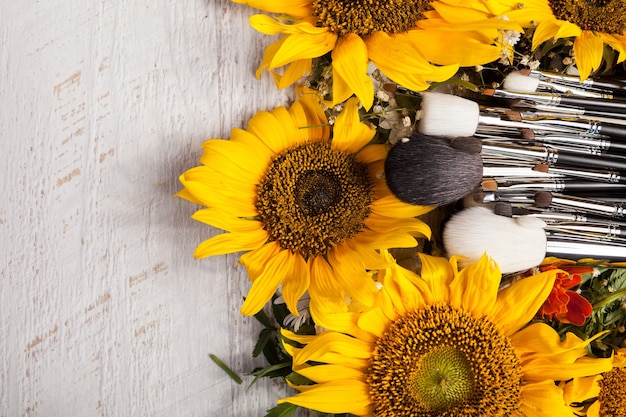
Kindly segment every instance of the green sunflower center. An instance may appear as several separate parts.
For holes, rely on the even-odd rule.
[[[339,35],[344,35],[351,33],[363,36],[379,31],[391,34],[405,32],[416,27],[416,23],[423,18],[423,12],[429,9],[429,0],[387,0],[383,1],[361,0],[312,0],[313,15],[318,18],[318,26],[328,28]]]
[[[309,143],[286,150],[273,159],[264,177],[259,185],[256,206],[260,218],[273,241],[277,241],[283,249],[289,249],[306,257],[325,255],[336,244],[355,235],[365,227],[365,221],[371,213],[371,204],[373,200],[373,184],[368,174],[366,164],[357,161],[354,155],[335,150],[325,143]]]
[[[626,3],[622,0],[549,0],[550,5],[556,18],[562,20],[568,21],[577,25],[582,29],[611,34],[623,34],[626,22]]]
[[[600,403],[599,417],[626,417],[626,369],[622,368],[615,368],[604,374],[599,383],[601,388],[598,400]]]
[[[450,306],[432,306],[423,310],[407,314],[392,323],[386,332],[376,343],[367,377],[374,414],[378,417],[485,416],[496,417],[513,415],[519,410],[521,386],[521,364],[508,338],[502,335],[492,323],[484,318],[478,319],[464,311]]]

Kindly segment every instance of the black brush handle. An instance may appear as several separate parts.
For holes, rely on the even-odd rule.
[[[613,138],[626,139],[626,125],[615,124],[607,123],[598,123],[598,133]]]
[[[619,79],[601,78],[601,79],[596,78],[588,79],[590,86],[596,88],[610,91],[621,94],[621,95],[626,94],[626,81]]]
[[[558,102],[563,105],[581,108],[587,110],[594,112],[603,112],[622,115],[626,114],[626,101],[614,99],[599,99],[565,96],[561,95]]]
[[[565,191],[587,191],[591,193],[607,193],[618,192],[621,194],[626,196],[626,183],[604,183],[592,181],[565,180],[563,183]]]
[[[587,167],[589,168],[617,170],[621,172],[626,172],[626,159],[622,159],[605,157],[601,157],[574,152],[559,150],[557,154],[557,159],[555,163],[556,166],[566,165],[567,166]]]

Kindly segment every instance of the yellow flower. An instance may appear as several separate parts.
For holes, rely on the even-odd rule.
[[[576,64],[581,80],[588,78],[591,73],[600,67],[603,59],[603,49],[606,44],[618,52],[617,64],[625,60],[626,56],[626,3],[622,0],[609,0],[598,2],[592,2],[573,0],[499,0],[485,2],[495,14],[504,14],[512,20],[518,22],[525,27],[535,27],[531,48],[535,49],[546,41],[564,38],[574,38],[573,50],[575,54]]]
[[[421,277],[393,264],[382,274],[380,304],[363,312],[323,313],[314,316],[315,323],[329,330],[314,336],[303,336],[284,330],[283,336],[305,346],[297,348],[287,341],[283,345],[293,357],[293,370],[312,381],[312,385],[294,386],[302,392],[279,401],[329,413],[348,413],[360,416],[394,417],[415,416],[452,416],[571,417],[571,411],[565,403],[562,390],[555,381],[590,375],[610,369],[611,360],[585,357],[587,343],[570,333],[562,340],[552,328],[542,323],[527,325],[550,292],[555,279],[555,271],[545,272],[522,280],[498,293],[501,276],[498,266],[485,255],[478,262],[459,271],[457,261],[421,255]]]
[[[626,417],[626,348],[620,348],[613,357],[613,369],[605,373],[593,376],[575,378],[571,381],[567,382],[564,387],[564,397],[566,402],[570,405],[576,416],[599,417]]]
[[[433,17],[439,19],[426,28],[420,28],[429,13],[435,13],[427,0],[352,1],[346,0],[232,0],[271,13],[279,14],[274,18],[260,13],[250,18],[250,25],[260,32],[270,35],[283,34],[281,38],[266,48],[262,63],[257,72],[257,78],[265,68],[273,72],[278,88],[288,87],[312,70],[312,60],[331,52],[332,64],[332,97],[334,103],[342,102],[355,93],[366,109],[373,104],[374,92],[373,84],[367,73],[368,62],[372,61],[385,75],[397,83],[416,91],[427,90],[431,81],[442,82],[452,77],[460,65],[475,65],[487,63],[499,58],[501,47],[494,43],[498,29],[518,28],[518,25],[502,21],[494,21],[479,15],[480,20],[472,20],[475,16],[468,7],[459,7],[452,23],[441,16],[451,14],[450,7],[442,6]],[[281,76],[273,70],[287,66]],[[445,64],[444,66],[435,66],[430,63]]]
[[[249,122],[246,130],[233,129],[230,140],[209,140],[203,144],[202,166],[192,168],[179,178],[184,187],[177,196],[207,207],[195,213],[192,218],[228,232],[213,237],[200,244],[194,253],[197,258],[236,252],[248,252],[239,257],[253,283],[241,309],[241,314],[252,315],[259,311],[281,285],[283,297],[290,311],[298,316],[297,301],[308,290],[312,298],[322,294],[330,294],[342,300],[345,295],[365,305],[372,305],[378,292],[370,272],[386,264],[377,249],[392,247],[411,247],[416,245],[415,236],[430,236],[430,228],[416,217],[433,208],[405,204],[391,194],[382,176],[387,150],[383,144],[369,144],[376,131],[359,120],[357,99],[349,100],[335,122],[332,132],[315,94],[305,94],[288,109],[281,107],[257,113]]]

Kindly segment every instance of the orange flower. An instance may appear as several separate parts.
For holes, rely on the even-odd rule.
[[[540,271],[557,270],[557,276],[552,290],[549,296],[539,310],[536,316],[551,320],[555,319],[563,323],[571,323],[577,326],[583,325],[587,317],[592,313],[593,309],[588,300],[576,292],[569,289],[578,286],[582,280],[582,274],[593,272],[593,268],[584,266],[570,265],[558,265],[554,263],[540,266]]]

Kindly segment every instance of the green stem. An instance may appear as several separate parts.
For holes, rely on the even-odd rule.
[[[594,302],[593,307],[594,310],[598,308],[603,307],[613,302],[626,296],[626,287],[619,290],[609,294],[606,296],[599,299]]]

